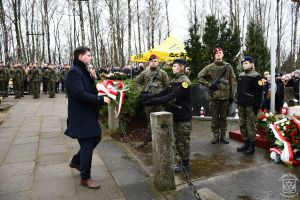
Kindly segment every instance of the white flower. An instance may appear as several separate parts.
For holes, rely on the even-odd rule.
[[[267,117],[269,117],[269,114],[267,113],[264,115]]]
[[[267,121],[267,118],[265,118],[261,121]]]
[[[284,125],[284,123],[282,123],[279,125],[283,127]]]
[[[273,112],[272,114],[270,111],[269,116],[273,116]]]
[[[285,127],[284,125],[283,130],[286,130],[286,126]]]

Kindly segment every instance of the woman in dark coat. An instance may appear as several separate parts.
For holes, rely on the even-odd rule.
[[[101,187],[91,179],[91,166],[93,150],[101,140],[101,129],[99,125],[98,118],[97,107],[103,105],[106,103],[110,103],[110,98],[102,96],[97,96],[97,92],[94,79],[91,77],[87,67],[91,62],[92,59],[91,54],[91,50],[87,47],[77,47],[74,52],[74,58],[73,65],[68,74],[67,77],[68,111],[67,127],[65,134],[72,138],[77,139],[80,145],[80,149],[77,154],[74,155],[69,166],[75,168],[81,172],[81,184],[89,188],[97,189]]]

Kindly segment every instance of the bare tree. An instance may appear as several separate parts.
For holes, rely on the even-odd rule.
[[[167,28],[167,36],[169,36],[170,32],[170,28],[169,15],[168,8],[169,4],[169,0],[165,0],[165,6],[166,14]]]
[[[90,36],[90,41],[93,54],[96,55],[95,52],[96,54],[95,49],[95,41],[94,32],[94,28],[93,28],[95,24],[94,23],[92,12],[90,6],[90,1],[88,1],[87,4],[88,10],[89,20]]]
[[[141,45],[141,34],[140,19],[139,4],[139,0],[136,1],[136,5],[137,21],[137,25],[138,39],[137,37],[138,41],[138,52],[140,53],[142,52]]]
[[[8,62],[9,60],[9,54],[8,45],[9,47],[8,40],[8,30],[5,22],[6,22],[4,11],[4,8],[2,0],[0,0],[0,14],[1,28],[3,32],[3,38],[4,54],[5,62]]]
[[[294,28],[292,36],[292,44],[291,48],[292,62],[294,65],[295,61],[296,48],[297,32],[298,27],[299,11],[300,3],[295,2],[294,4],[295,8],[295,12],[293,13],[294,17]]]
[[[131,36],[132,38],[131,33],[132,33],[131,30],[132,17],[131,8],[131,0],[127,0],[128,17],[128,28],[127,26],[128,30],[128,54],[130,57],[131,53]]]
[[[18,10],[20,9],[19,5],[20,0],[12,0],[13,12],[14,18],[13,22],[15,27],[16,40],[17,44],[16,48],[17,52],[17,59],[22,60],[21,44],[19,28],[19,22],[18,24],[19,19]]]
[[[83,46],[85,43],[85,34],[84,25],[83,10],[82,5],[82,1],[79,0],[78,2],[79,8],[79,12],[80,24],[81,36],[81,40]]]
[[[276,56],[276,66],[278,69],[278,71],[280,71],[281,61],[280,63],[281,53],[281,48],[282,28],[282,2],[281,0],[277,0],[277,12],[276,10],[277,16],[277,39]]]
[[[43,8],[44,14],[43,12],[44,17],[44,21],[43,22],[45,30],[47,46],[47,48],[48,62],[52,63],[51,62],[50,43],[50,32],[49,27],[50,21],[49,21],[48,4],[49,4],[48,0],[43,0]]]

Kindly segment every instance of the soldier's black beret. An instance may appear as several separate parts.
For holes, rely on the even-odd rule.
[[[250,61],[248,62],[253,63],[253,58],[250,56],[245,56],[241,62],[242,65],[244,63],[242,62]]]
[[[188,62],[186,60],[182,59],[177,59],[173,60],[173,63],[171,64],[177,64],[175,63],[183,65],[188,66]]]

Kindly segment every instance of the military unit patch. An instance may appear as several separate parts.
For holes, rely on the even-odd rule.
[[[184,88],[188,88],[189,84],[186,82],[182,82],[182,87]]]
[[[258,83],[259,86],[262,86],[262,80],[259,80]]]

